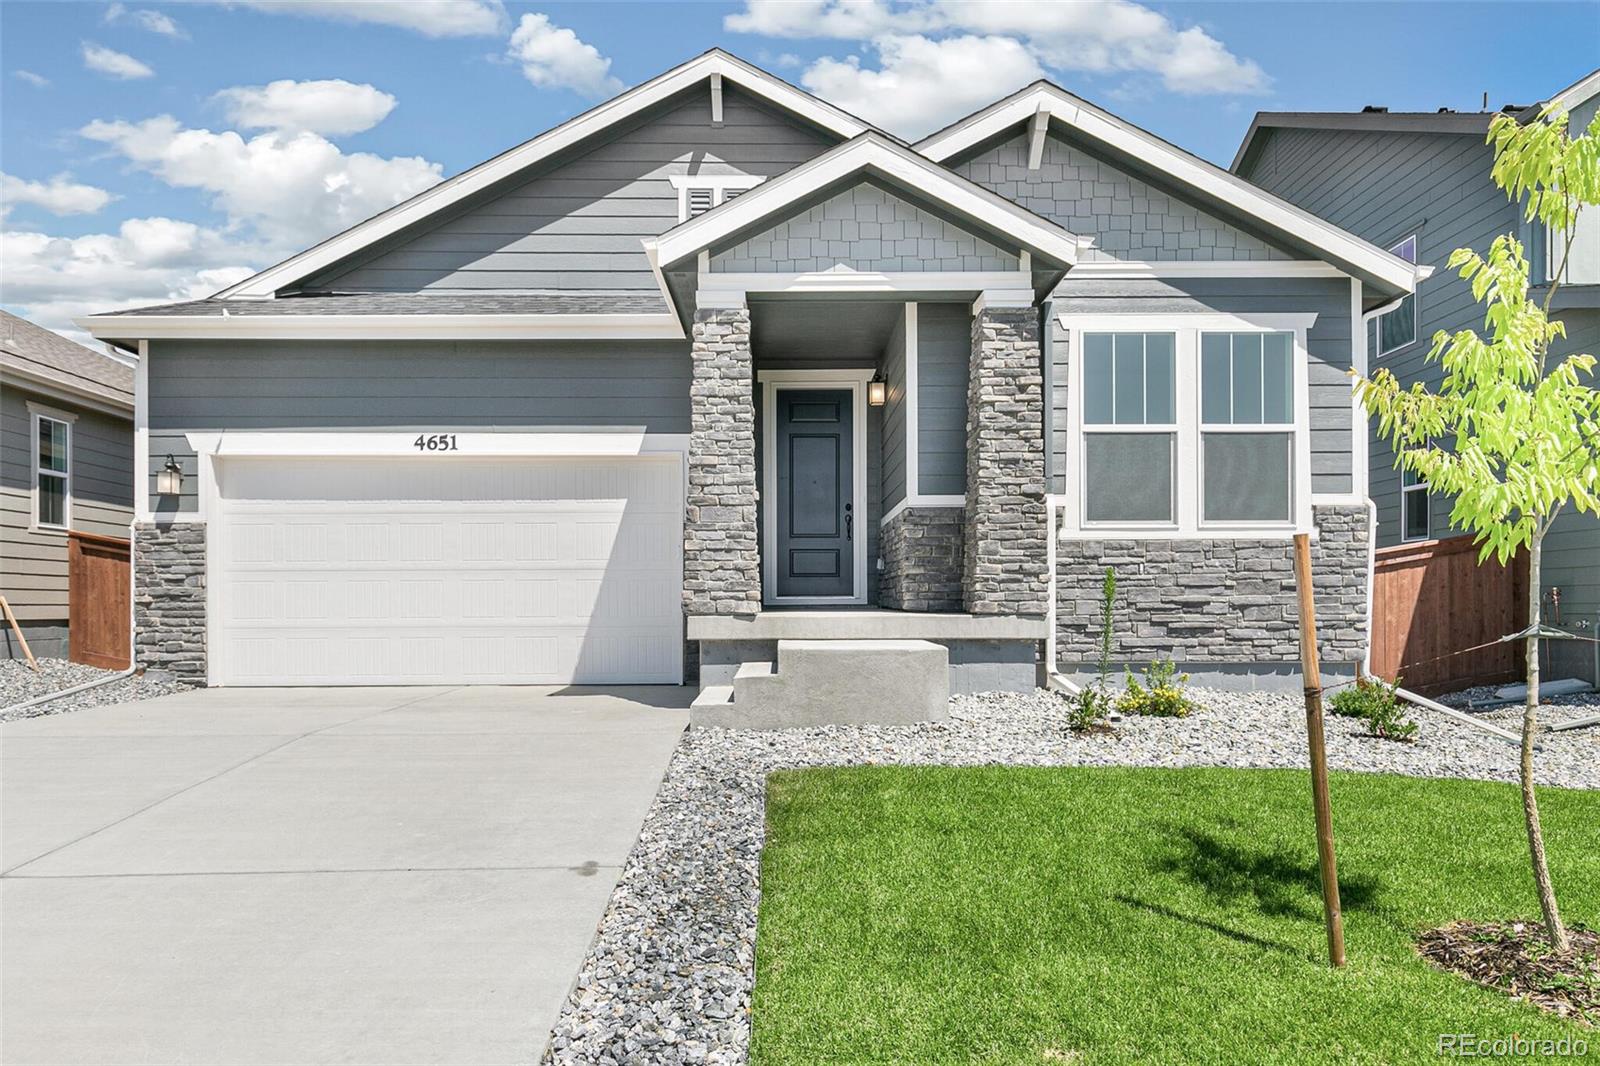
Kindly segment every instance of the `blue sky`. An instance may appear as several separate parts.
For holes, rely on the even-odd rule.
[[[1600,3],[1149,3],[1115,0],[1053,5],[959,0],[788,0],[784,2],[524,4],[481,0],[238,0],[226,3],[4,2],[0,2],[0,166],[4,173],[4,269],[0,304],[70,334],[70,318],[96,310],[203,295],[548,128],[606,97],[716,44],[906,136],[922,134],[1042,74],[1205,158],[1227,165],[1255,110],[1434,109],[1535,102],[1600,65]]]

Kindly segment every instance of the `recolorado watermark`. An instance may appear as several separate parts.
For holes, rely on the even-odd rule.
[[[1508,1059],[1513,1058],[1586,1058],[1589,1051],[1588,1043],[1584,1038],[1567,1036],[1557,1039],[1533,1039],[1517,1035],[1486,1037],[1471,1033],[1445,1033],[1439,1035],[1436,1048],[1437,1055],[1464,1058]]]

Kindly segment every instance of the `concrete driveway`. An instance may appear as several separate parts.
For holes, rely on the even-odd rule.
[[[525,1063],[539,1056],[685,724],[690,689],[644,687],[624,689],[447,688],[211,690],[0,725],[0,1060],[8,1064]]]

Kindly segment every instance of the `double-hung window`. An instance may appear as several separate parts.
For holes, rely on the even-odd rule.
[[[1375,330],[1376,356],[1381,357],[1415,342],[1418,335],[1416,293],[1407,293],[1396,309],[1375,318]],[[1412,234],[1389,249],[1391,253],[1413,264],[1417,263],[1418,239],[1417,234]]]
[[[1402,469],[1401,503],[1402,507],[1402,541],[1416,541],[1428,539],[1430,531],[1429,485],[1426,480],[1408,469]]]
[[[1295,421],[1293,410],[1293,334],[1282,332],[1256,333],[1204,332],[1200,336],[1201,422],[1201,515],[1204,523],[1289,523],[1293,518]]]
[[[66,529],[70,522],[70,504],[71,421],[67,418],[55,417],[35,411],[33,415],[34,429],[34,520],[36,527],[48,529]]]
[[[1309,363],[1305,340],[1315,314],[1062,315],[1073,369],[1063,384],[1068,398],[1064,537],[1277,537],[1309,528],[1312,498]]]
[[[1169,524],[1175,520],[1176,414],[1175,335],[1171,333],[1087,333],[1084,338],[1084,399],[1083,414],[1084,518],[1088,523]]]

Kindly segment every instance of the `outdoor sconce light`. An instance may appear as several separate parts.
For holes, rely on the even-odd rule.
[[[158,475],[157,482],[157,494],[164,496],[180,496],[183,477],[183,472],[173,455],[169,454],[166,458],[165,465]]]
[[[868,384],[867,400],[870,406],[878,407],[884,405],[886,401],[886,382],[881,373],[875,374]]]

